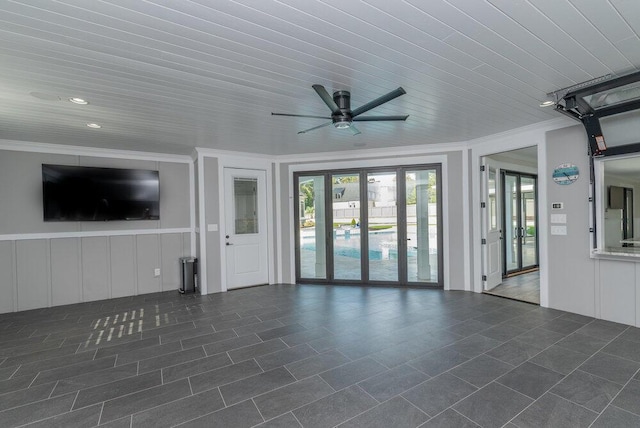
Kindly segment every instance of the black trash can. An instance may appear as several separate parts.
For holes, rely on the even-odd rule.
[[[197,288],[197,258],[193,257],[182,257],[179,259],[181,270],[181,284],[179,290],[180,293],[194,293]]]

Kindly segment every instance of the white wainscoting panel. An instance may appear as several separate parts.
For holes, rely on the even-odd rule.
[[[158,235],[139,235],[137,238],[137,262],[138,293],[143,294],[161,291],[161,286],[160,277],[154,277],[154,269],[161,268],[160,252],[159,239]]]
[[[80,240],[76,238],[50,239],[51,253],[51,276],[52,306],[77,303],[82,301],[81,271],[80,256]]]
[[[25,310],[46,307],[50,304],[49,261],[49,244],[48,240],[39,239],[39,240],[20,241],[16,243],[17,265],[17,310]]]
[[[637,285],[636,270],[636,263],[632,263],[625,261],[599,260],[600,266],[600,285],[601,317],[606,320],[631,325],[635,325],[636,319],[636,289]]]
[[[82,239],[82,271],[83,297],[84,301],[90,301],[106,299],[110,297],[110,279],[108,237],[88,237]]]
[[[15,310],[16,288],[16,279],[14,274],[15,266],[15,244],[12,242],[0,242],[0,293],[2,297],[0,299],[0,313],[11,312]]]
[[[135,236],[110,236],[111,272],[111,294],[112,298],[128,296],[137,294],[137,279],[136,256],[135,244],[136,242]]]

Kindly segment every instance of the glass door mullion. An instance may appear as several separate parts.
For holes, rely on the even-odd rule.
[[[522,258],[523,254],[523,244],[524,240],[523,233],[523,209],[522,186],[522,176],[517,174],[516,187],[516,197],[517,215],[516,213],[517,221],[517,240],[518,262],[517,270],[522,270],[523,262]]]
[[[370,278],[369,246],[368,234],[367,233],[369,229],[368,196],[367,187],[368,189],[367,173],[364,171],[360,171],[360,206],[362,207],[360,211],[360,220],[358,225],[360,234],[361,252],[360,262],[361,266],[361,278],[363,282],[368,282]]]
[[[397,246],[398,264],[398,279],[401,284],[405,284],[408,283],[408,260],[407,256],[408,240],[407,227],[406,222],[403,222],[404,227],[398,227],[398,242]],[[396,200],[397,214],[397,219],[407,219],[407,209],[406,204],[402,202],[406,200],[406,182],[404,176],[404,169],[399,167],[396,171],[396,179],[399,184],[397,189],[397,196]]]
[[[332,283],[335,279],[334,272],[334,257],[333,234],[333,229],[332,225],[333,223],[332,200],[332,194],[331,175],[328,173],[323,174],[325,186],[324,190],[325,194],[324,200],[326,224],[325,232],[326,260],[326,274],[328,282]]]

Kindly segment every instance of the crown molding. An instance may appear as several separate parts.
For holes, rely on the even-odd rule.
[[[165,162],[192,163],[193,161],[190,155],[183,155],[159,153],[113,149],[100,148],[53,144],[10,140],[0,140],[0,150],[18,151],[27,152],[56,154],[80,156],[87,156],[120,159],[126,159],[143,160]]]

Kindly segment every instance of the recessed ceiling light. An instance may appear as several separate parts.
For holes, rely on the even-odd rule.
[[[540,107],[548,107],[556,104],[554,103],[556,102],[549,100],[545,101],[540,104]]]
[[[86,100],[82,98],[76,97],[72,97],[68,99],[70,102],[81,105],[86,105],[90,103]]]
[[[95,123],[87,123],[87,125],[86,126],[90,128],[97,129],[101,128],[103,127],[99,124]]]

